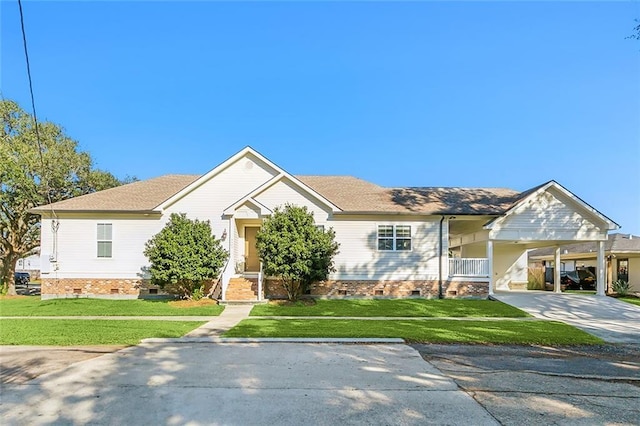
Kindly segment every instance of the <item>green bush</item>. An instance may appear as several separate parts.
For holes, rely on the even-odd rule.
[[[613,282],[612,287],[615,292],[620,296],[625,296],[628,294],[630,287],[629,283],[627,281],[620,279],[616,280],[618,281]]]
[[[205,297],[204,289],[204,285],[200,287],[193,290],[191,297],[192,300],[197,301],[201,300],[202,299]]]
[[[185,214],[177,214],[173,213],[164,228],[147,242],[144,253],[152,264],[148,270],[153,284],[158,285],[170,293],[176,294],[186,299],[193,299],[198,291],[202,299],[204,289],[204,283],[209,280],[214,280],[222,271],[223,266],[228,256],[221,243],[212,233],[209,221],[192,220],[187,218]]]

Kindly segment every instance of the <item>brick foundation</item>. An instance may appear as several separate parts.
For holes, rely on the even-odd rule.
[[[432,298],[438,296],[438,281],[430,280],[389,280],[385,281],[371,280],[330,280],[312,284],[309,295],[331,297],[379,297],[400,298],[413,296],[418,297]],[[447,281],[443,281],[443,296],[448,297],[488,297],[488,282]],[[266,298],[281,298],[286,297],[286,293],[280,281],[267,278],[264,291]]]
[[[140,279],[103,279],[89,278],[57,279],[43,278],[41,286],[41,299],[59,298],[88,297],[123,299],[134,299],[139,297],[142,288],[148,292]]]

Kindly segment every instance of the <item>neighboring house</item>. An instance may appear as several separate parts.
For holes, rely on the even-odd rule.
[[[604,245],[606,260],[606,279],[609,290],[611,283],[619,279],[627,281],[631,287],[631,291],[640,292],[640,237],[629,234],[616,233],[609,235]],[[560,271],[571,271],[581,267],[597,270],[597,244],[592,242],[586,242],[560,246]],[[529,251],[529,263],[550,267],[554,265],[554,248],[543,248]]]
[[[282,294],[276,282],[264,279],[255,247],[256,234],[263,220],[278,206],[288,203],[307,207],[314,213],[316,224],[334,229],[341,251],[335,258],[336,271],[324,282],[313,284],[312,295],[341,296],[433,297],[439,294],[439,286],[445,296],[486,296],[494,291],[527,288],[527,251],[532,248],[584,241],[599,242],[602,264],[604,260],[603,244],[609,231],[619,226],[553,180],[524,192],[502,189],[450,188],[386,188],[349,176],[293,176],[248,146],[203,176],[169,175],[138,182],[32,209],[42,216],[42,298],[90,296],[121,298],[134,298],[147,292],[145,268],[149,264],[143,253],[145,243],[163,228],[171,213],[186,213],[188,217],[210,221],[214,234],[221,238],[231,257],[221,276],[223,299],[260,299]],[[54,214],[58,225],[52,229]]]
[[[19,258],[16,264],[16,272],[28,272],[32,280],[38,279],[40,275],[40,254],[34,254],[20,259]]]

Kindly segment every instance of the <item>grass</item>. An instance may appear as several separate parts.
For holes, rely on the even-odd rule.
[[[217,316],[223,311],[224,307],[215,304],[191,307],[179,307],[166,300],[115,300],[93,299],[63,299],[41,300],[39,296],[26,296],[24,297],[0,298],[0,316]]]
[[[634,297],[620,297],[616,299],[621,300],[626,302],[640,306],[640,298]]]
[[[420,299],[390,299],[326,300],[319,299],[312,305],[307,305],[301,301],[286,305],[271,304],[257,305],[251,311],[250,316],[316,316],[379,317],[529,317],[525,312],[501,302],[488,300],[434,299],[430,300]]]
[[[600,339],[566,324],[550,321],[513,321],[485,320],[481,321],[453,320],[358,320],[320,319],[316,320],[304,319],[298,320],[248,319],[242,321],[235,327],[225,333],[224,337],[332,337],[355,338],[376,337],[380,338],[399,337],[411,342],[444,343],[509,344],[568,345],[589,344],[600,344],[605,343]]]
[[[153,337],[180,337],[204,323],[193,321],[163,321],[141,320],[73,320],[3,319],[0,323],[0,345],[55,345],[59,346],[80,345],[136,345],[141,339]]]

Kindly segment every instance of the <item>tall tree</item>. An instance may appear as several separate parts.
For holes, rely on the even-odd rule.
[[[338,253],[339,245],[335,240],[335,232],[331,229],[326,230],[316,227],[312,213],[305,208],[288,204],[281,208],[276,208],[272,216],[266,219],[257,235],[257,250],[263,263],[263,268],[266,275],[279,277],[290,301],[296,300],[301,296],[311,283],[326,279],[333,268],[333,257]]]
[[[40,244],[40,225],[39,216],[29,213],[29,209],[41,205],[46,204],[120,185],[122,182],[111,174],[94,168],[89,153],[78,150],[78,143],[66,135],[61,127],[51,122],[38,123],[40,144],[38,144],[33,117],[22,109],[16,102],[0,98],[0,115],[2,122],[0,130],[0,285],[8,285],[8,294],[15,294],[14,272],[17,260],[32,253]]]

